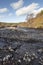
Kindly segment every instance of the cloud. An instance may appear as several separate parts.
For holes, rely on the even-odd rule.
[[[34,11],[32,12],[34,15],[35,18],[37,14],[40,13],[43,9],[43,8],[40,8],[36,10],[32,10]]]
[[[13,9],[17,9],[23,6],[23,2],[24,4],[23,0],[19,0],[18,2],[12,3],[10,5]]]
[[[0,18],[4,18],[6,16],[0,15]]]
[[[1,8],[0,11],[0,13],[4,13],[8,11],[8,9],[6,8]]]
[[[43,8],[39,8],[39,9],[33,11],[34,14],[36,15],[41,12],[42,9],[43,11]]]
[[[30,13],[36,9],[36,7],[37,9],[39,4],[37,3],[33,3],[31,4],[26,7],[21,8],[16,11],[16,15],[18,16],[23,15],[29,13]]]
[[[14,14],[10,13],[9,12],[8,16],[12,16]]]

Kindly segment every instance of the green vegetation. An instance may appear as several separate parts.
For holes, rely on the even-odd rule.
[[[41,14],[43,14],[43,10],[42,9]]]

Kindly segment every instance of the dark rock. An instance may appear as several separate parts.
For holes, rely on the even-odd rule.
[[[43,30],[33,29],[32,29],[22,28],[24,29],[20,28],[15,30],[9,29],[0,29],[0,65],[43,65]]]

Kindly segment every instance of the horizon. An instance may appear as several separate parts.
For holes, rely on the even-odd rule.
[[[28,1],[24,0],[0,0],[0,22],[11,23],[17,23],[24,22],[26,18],[27,14],[29,14],[33,13],[34,15],[38,14],[42,9],[43,11],[43,1],[42,0],[38,1],[40,0],[26,0]]]

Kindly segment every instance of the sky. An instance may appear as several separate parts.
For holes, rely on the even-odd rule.
[[[14,23],[23,22],[25,21],[27,14],[29,14],[33,13],[34,15],[38,14],[42,9],[43,11],[43,0],[0,0],[0,22]]]

